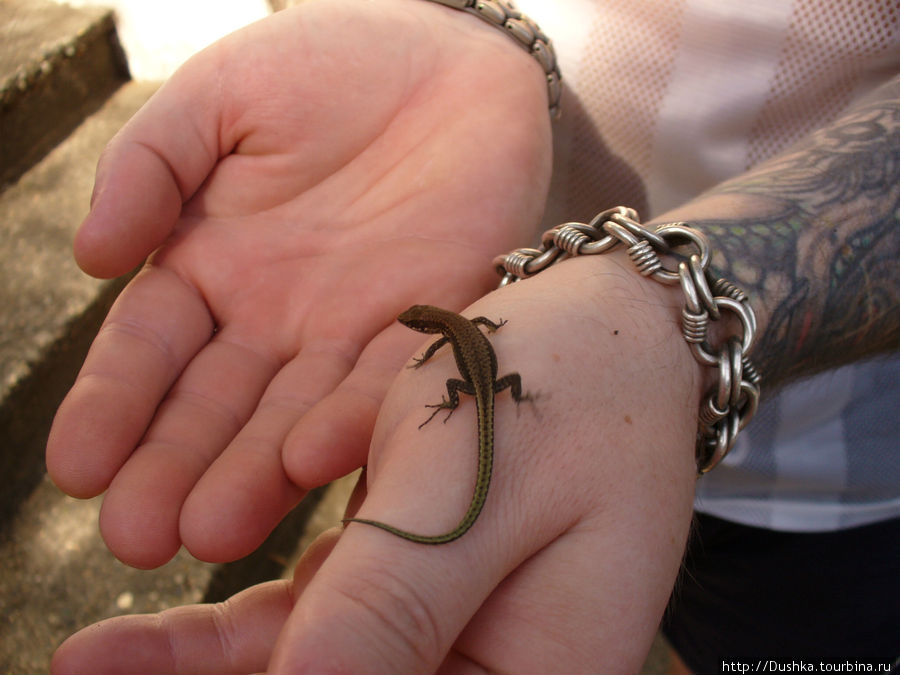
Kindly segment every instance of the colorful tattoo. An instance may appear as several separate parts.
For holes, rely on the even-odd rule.
[[[786,154],[714,189],[706,195],[745,195],[761,204],[758,215],[742,220],[702,220],[691,222],[707,232],[717,253],[712,263],[718,273],[739,283],[757,299],[767,320],[754,355],[768,385],[897,348],[900,343],[900,77]]]

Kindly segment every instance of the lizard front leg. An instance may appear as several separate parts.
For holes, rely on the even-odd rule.
[[[410,368],[417,369],[426,363],[436,352],[436,351],[449,342],[449,339],[445,336],[437,340],[428,347],[421,357],[415,357],[413,360],[413,365],[409,366]]]

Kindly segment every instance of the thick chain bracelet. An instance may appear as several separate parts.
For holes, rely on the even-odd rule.
[[[517,9],[511,0],[432,0],[430,1],[455,9],[461,10],[476,16],[510,35],[515,42],[531,54],[537,61],[544,71],[547,83],[550,114],[553,119],[558,118],[560,113],[561,83],[561,74],[551,40],[544,34],[536,23]]]
[[[749,422],[757,410],[760,393],[760,377],[749,358],[757,331],[755,315],[743,291],[731,282],[713,277],[709,269],[711,253],[707,238],[699,231],[683,223],[663,224],[652,231],[642,226],[635,210],[625,207],[617,207],[598,214],[590,223],[567,223],[544,232],[540,249],[524,248],[496,258],[493,264],[503,276],[501,286],[529,277],[568,257],[606,253],[622,243],[640,274],[667,285],[680,284],[685,297],[682,313],[682,334],[699,364],[718,368],[718,382],[704,398],[700,408],[696,450],[698,473],[703,474],[715,467],[734,445],[737,435]],[[729,314],[736,316],[741,326],[741,332],[725,338],[718,348],[709,343],[709,321],[719,321]],[[680,258],[676,271],[665,268],[661,256]],[[692,254],[675,253],[674,246],[693,248]]]

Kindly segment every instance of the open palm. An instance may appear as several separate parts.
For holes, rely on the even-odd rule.
[[[100,521],[105,540],[117,557],[140,568],[163,564],[182,544],[203,560],[227,560],[249,553],[308,490],[364,464],[373,422],[387,387],[418,339],[393,323],[397,313],[415,301],[462,307],[490,286],[490,257],[527,239],[540,214],[549,178],[550,135],[541,70],[501,35],[471,17],[417,0],[349,1],[339,3],[311,1],[238,32],[192,59],[112,141],[99,166],[92,210],[76,238],[76,257],[85,271],[100,276],[120,275],[154,252],[109,313],[76,383],[58,412],[48,445],[48,470],[61,489],[80,497],[107,491]]]

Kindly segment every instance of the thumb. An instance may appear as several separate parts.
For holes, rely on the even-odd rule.
[[[269,668],[270,673],[304,672],[395,673],[435,672],[464,628],[502,576],[496,569],[474,562],[471,536],[440,547],[423,546],[397,539],[373,528],[356,525],[345,531],[333,552],[304,590],[277,643]]]
[[[82,269],[93,276],[107,278],[128,272],[165,241],[177,222],[183,204],[206,179],[219,158],[218,101],[209,92],[210,88],[195,85],[209,79],[209,59],[201,55],[191,61],[160,89],[108,144],[98,163],[90,212],[77,232],[74,243],[75,258]]]
[[[491,498],[475,526],[463,538],[438,546],[414,543],[361,523],[350,523],[326,560],[304,588],[275,648],[269,672],[346,672],[387,673],[436,671],[452,648],[458,636],[504,577],[532,550],[530,538],[498,536],[497,530],[506,515],[499,501]],[[390,445],[403,453],[415,448],[414,461],[377,462],[377,480],[373,480],[359,515],[373,517],[411,532],[434,534],[452,530],[464,511],[471,493],[458,487],[472,484],[471,430],[465,418],[434,430],[431,447],[424,447],[419,416],[409,416],[388,434]],[[443,456],[440,471],[427,465]],[[378,444],[384,425],[375,432],[374,444]],[[412,482],[418,489],[408,490]]]

